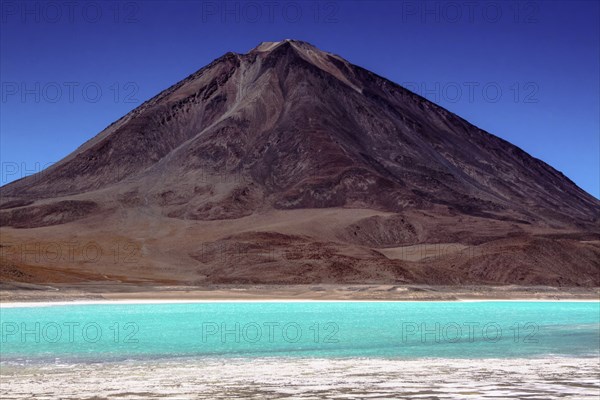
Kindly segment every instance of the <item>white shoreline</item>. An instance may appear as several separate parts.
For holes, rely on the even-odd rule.
[[[279,358],[233,359],[203,359],[197,360],[181,359],[174,362],[161,360],[149,363],[116,363],[65,365],[56,365],[40,370],[38,366],[10,367],[3,371],[0,397],[28,400],[32,398],[133,398],[150,398],[225,400],[243,398],[381,398],[399,398],[414,399],[435,396],[448,399],[483,398],[521,399],[524,393],[540,398],[551,399],[575,398],[597,400],[600,387],[597,379],[598,369],[597,359],[592,357],[494,358],[471,359],[434,358],[412,359],[351,358],[337,359],[319,357],[286,359]]]
[[[51,301],[12,302],[10,301],[4,301],[0,302],[0,309],[5,308],[32,308],[39,307],[93,305],[124,305],[147,304],[185,304],[208,303],[382,303],[395,302],[404,303],[460,303],[489,302],[545,302],[568,303],[573,302],[600,303],[600,299],[596,300],[586,299],[532,299],[521,298],[517,299],[468,299],[446,300],[342,300],[326,299],[322,300],[310,299],[119,299],[113,300],[109,299],[93,300]]]

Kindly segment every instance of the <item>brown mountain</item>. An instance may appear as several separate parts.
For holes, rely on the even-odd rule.
[[[432,284],[499,283],[600,286],[600,202],[550,166],[513,145],[474,126],[441,107],[377,75],[304,42],[288,40],[264,43],[246,54],[228,53],[136,108],[47,170],[1,187],[2,279],[29,282],[60,282],[102,280],[192,283],[428,283]]]

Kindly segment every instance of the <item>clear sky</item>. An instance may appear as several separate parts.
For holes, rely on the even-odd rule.
[[[347,1],[60,1],[1,1],[0,41],[1,105],[0,125],[1,185],[58,161],[125,113],[228,51],[245,53],[262,41],[277,41],[286,38],[305,40],[417,92],[488,131],[511,142],[563,172],[586,191],[600,198],[600,27],[599,1]]]

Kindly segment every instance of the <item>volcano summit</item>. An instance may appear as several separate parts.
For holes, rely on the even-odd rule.
[[[246,54],[229,53],[152,98],[106,128],[62,160],[42,172],[1,187],[0,216],[2,239],[1,277],[3,282],[147,282],[201,285],[219,283],[334,283],[519,284],[565,286],[600,286],[600,202],[550,166],[509,143],[478,128],[454,114],[388,80],[302,41],[264,42]],[[95,249],[93,257],[84,251],[92,244]]]

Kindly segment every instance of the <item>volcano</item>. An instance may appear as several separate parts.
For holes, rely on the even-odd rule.
[[[187,284],[415,283],[459,285],[466,284],[515,284],[569,286],[600,286],[600,202],[551,166],[418,95],[382,77],[302,41],[288,40],[264,43],[245,54],[228,53],[137,107],[50,168],[1,187],[0,216],[2,239],[1,277],[4,282],[147,282]]]

